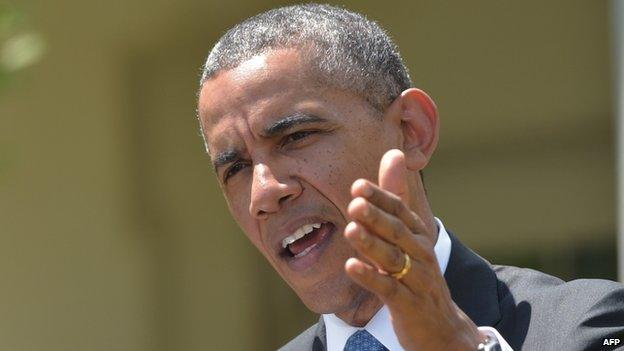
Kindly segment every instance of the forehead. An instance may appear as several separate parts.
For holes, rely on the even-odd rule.
[[[215,77],[205,82],[200,92],[198,111],[205,135],[211,147],[229,133],[238,125],[245,124],[252,130],[260,130],[269,120],[304,110],[313,110],[322,107],[326,89],[322,89],[308,73],[307,65],[296,50],[283,49],[256,56],[234,68],[220,73]]]

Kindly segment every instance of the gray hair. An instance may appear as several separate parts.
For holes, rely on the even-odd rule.
[[[235,68],[243,62],[273,49],[295,48],[306,52],[301,56],[311,61],[310,69],[321,82],[337,88],[353,92],[365,99],[373,107],[381,112],[404,90],[413,86],[410,77],[396,46],[389,36],[377,23],[366,18],[362,15],[338,7],[322,4],[303,4],[269,10],[243,21],[226,32],[213,47],[203,68],[200,84],[202,85],[221,71]]]

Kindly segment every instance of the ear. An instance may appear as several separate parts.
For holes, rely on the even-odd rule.
[[[400,125],[403,141],[401,147],[405,155],[407,169],[418,171],[425,168],[437,146],[439,129],[439,123],[437,107],[431,98],[422,90],[415,88],[411,88],[402,92],[400,96],[393,102],[386,113],[393,115],[395,121],[400,121]]]

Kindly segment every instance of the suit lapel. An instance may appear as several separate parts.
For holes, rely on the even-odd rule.
[[[478,326],[494,326],[501,318],[499,307],[497,288],[497,278],[489,263],[461,243],[453,234],[449,232],[452,244],[450,260],[444,275],[451,293],[452,298],[455,302],[472,320]]]

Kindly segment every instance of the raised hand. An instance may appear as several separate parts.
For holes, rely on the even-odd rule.
[[[474,350],[483,338],[474,324],[454,303],[438,264],[434,250],[434,239],[438,236],[427,232],[426,226],[422,219],[408,207],[410,194],[407,178],[408,173],[404,154],[398,150],[390,150],[382,158],[379,171],[379,186],[363,178],[354,182],[351,189],[353,199],[348,208],[348,214],[352,220],[345,229],[345,236],[349,242],[370,264],[356,258],[350,258],[345,265],[346,272],[355,282],[377,295],[390,310],[393,326],[401,344],[407,350]],[[406,266],[408,257],[411,264]]]

